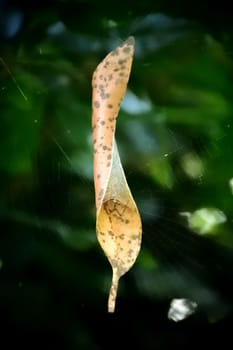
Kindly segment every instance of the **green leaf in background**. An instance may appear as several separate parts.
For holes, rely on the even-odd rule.
[[[188,219],[189,224],[190,228],[194,230],[200,234],[212,234],[216,233],[216,230],[218,226],[226,222],[228,220],[227,219],[224,213],[218,209],[214,208],[203,208],[197,210],[190,215]]]

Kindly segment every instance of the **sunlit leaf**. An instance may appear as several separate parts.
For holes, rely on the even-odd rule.
[[[131,69],[134,50],[134,40],[131,36],[123,44],[107,55],[105,59],[101,62],[94,73],[92,82],[93,88],[93,116],[92,120],[93,132],[94,154],[94,176],[96,200],[96,223],[97,235],[99,242],[107,257],[112,267],[113,273],[112,284],[109,296],[108,307],[108,312],[114,312],[119,278],[131,268],[135,261],[140,249],[142,228],[141,230],[141,221],[139,213],[127,183],[121,163],[115,139],[115,124],[121,102],[125,94]]]
[[[182,166],[186,174],[190,177],[195,179],[196,178],[200,178],[202,175],[204,170],[203,163],[199,157],[196,154],[188,153],[184,155],[182,159]]]
[[[168,313],[168,318],[176,322],[181,321],[185,319],[195,312],[195,311],[197,307],[197,303],[188,299],[173,299],[171,302],[170,307]]]
[[[224,223],[227,219],[225,215],[221,210],[214,208],[202,208],[200,209],[195,211],[188,217],[188,221],[190,228],[201,234],[208,234],[214,232],[214,229],[220,224]]]

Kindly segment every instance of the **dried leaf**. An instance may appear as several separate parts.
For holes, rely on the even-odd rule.
[[[111,265],[113,271],[112,284],[109,296],[108,307],[108,312],[114,312],[119,278],[131,268],[135,261],[140,250],[142,229],[140,216],[136,205],[129,189],[121,163],[115,139],[116,118],[117,118],[121,102],[125,94],[131,69],[134,51],[134,37],[129,37],[123,44],[108,54],[105,58],[98,66],[93,75],[92,85],[93,89],[93,113],[92,118],[94,153],[94,177],[96,201],[96,222],[97,238]]]

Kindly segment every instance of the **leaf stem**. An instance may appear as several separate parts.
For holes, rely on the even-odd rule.
[[[109,294],[108,303],[108,312],[110,313],[114,313],[115,309],[115,305],[116,301],[118,287],[119,279],[118,269],[117,268],[113,268],[112,271],[113,272],[112,279],[112,283]]]

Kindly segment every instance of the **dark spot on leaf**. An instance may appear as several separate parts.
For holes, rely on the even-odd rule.
[[[125,60],[120,59],[119,61],[118,59],[118,63],[121,65],[123,65],[124,64],[126,60],[124,59]]]
[[[132,235],[131,234],[131,239],[135,240],[138,239],[138,235],[134,235],[136,234]]]
[[[95,108],[99,108],[100,106],[100,105],[99,101],[94,101],[94,106]]]
[[[108,93],[101,92],[101,94],[100,95],[103,100],[108,99],[110,96],[110,94]]]
[[[118,56],[119,55],[119,51],[120,50],[116,49],[115,50],[111,52],[111,56]]]
[[[123,50],[124,53],[129,54],[131,52],[131,48],[129,47],[125,47]]]
[[[113,237],[114,235],[113,231],[109,230],[108,233],[109,235]]]

